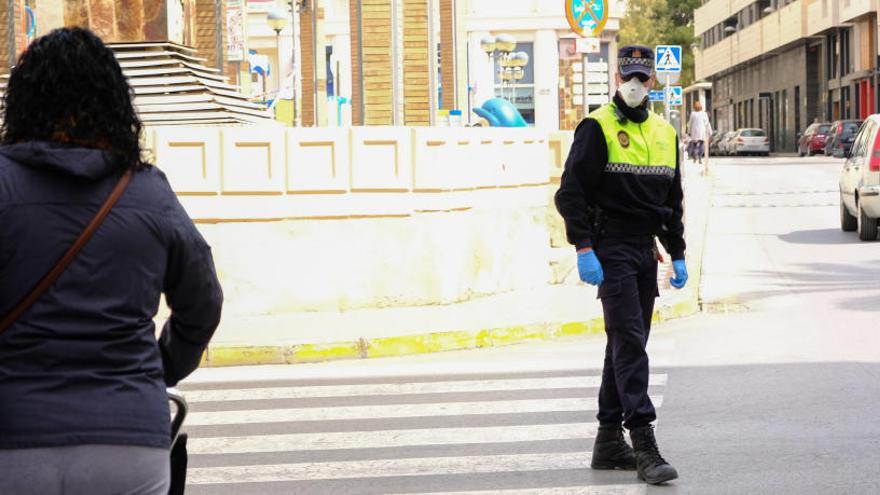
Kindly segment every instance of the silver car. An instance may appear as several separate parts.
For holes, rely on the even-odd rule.
[[[730,131],[722,135],[718,144],[718,153],[721,155],[729,155],[730,153],[729,147],[731,139],[736,135],[736,131]]]
[[[769,138],[764,130],[752,128],[737,129],[735,136],[729,142],[727,147],[729,155],[738,156],[750,154],[769,156],[770,150],[770,145]]]
[[[843,231],[857,231],[860,239],[864,241],[876,240],[878,236],[878,219],[880,219],[880,142],[878,142],[878,129],[880,129],[880,115],[871,115],[862,125],[853,143],[851,150],[845,152],[845,163],[839,179],[840,195],[840,222]]]

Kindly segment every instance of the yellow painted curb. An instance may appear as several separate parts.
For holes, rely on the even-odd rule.
[[[304,344],[295,346],[292,351],[293,362],[300,363],[315,362],[340,359],[357,359],[363,357],[362,343],[358,342],[341,342],[343,343],[319,344]]]
[[[287,360],[285,356],[285,348],[280,346],[236,347],[227,347],[220,346],[216,347],[209,347],[207,355],[207,364],[211,367],[218,367],[257,364],[286,364]]]
[[[604,329],[604,318],[598,317],[586,321],[540,324],[468,331],[439,332],[380,338],[350,342],[319,344],[303,344],[288,346],[212,346],[202,364],[213,367],[272,364],[290,364],[352,359],[390,357],[502,346],[545,341],[602,333]],[[701,310],[696,291],[691,291],[688,298],[656,309],[654,321],[666,321],[696,314]]]

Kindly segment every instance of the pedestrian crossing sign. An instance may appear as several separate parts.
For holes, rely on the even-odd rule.
[[[683,91],[681,86],[671,86],[667,88],[669,105],[672,106],[681,106],[683,102]]]
[[[680,72],[682,65],[682,47],[675,45],[657,45],[655,49],[655,70],[658,72]]]

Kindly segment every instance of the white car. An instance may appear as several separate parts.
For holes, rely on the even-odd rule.
[[[728,144],[728,155],[738,156],[748,154],[753,154],[765,156],[769,156],[770,150],[770,145],[769,138],[763,129],[746,128],[737,130],[735,136],[732,137]]]
[[[840,217],[842,231],[857,231],[860,239],[865,241],[876,240],[878,236],[878,219],[880,219],[880,143],[878,133],[880,129],[880,115],[871,115],[862,125],[854,141],[850,151],[846,152],[844,166],[839,179],[840,195]]]

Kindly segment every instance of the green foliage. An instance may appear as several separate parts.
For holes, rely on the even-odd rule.
[[[694,10],[701,5],[701,0],[628,0],[627,12],[621,23],[619,35],[621,45],[630,44],[641,44],[653,47],[660,44],[682,45],[684,54],[683,69],[679,84],[686,87],[694,83],[694,60],[691,46],[699,41],[694,35],[693,21]]]

